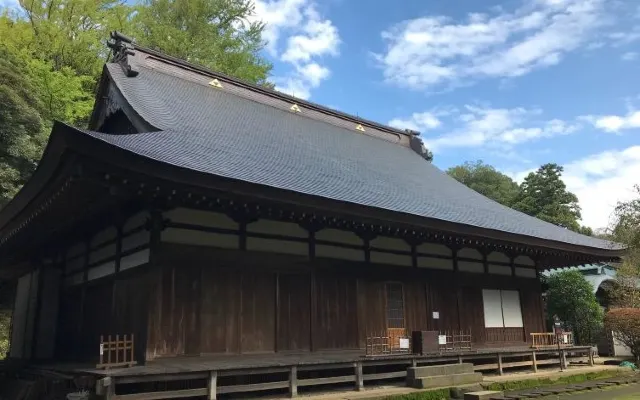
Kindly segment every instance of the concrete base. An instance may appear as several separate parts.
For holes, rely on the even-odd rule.
[[[500,397],[504,395],[505,394],[501,391],[481,391],[477,392],[473,392],[465,393],[464,398],[464,400],[488,400],[496,397]]]
[[[482,373],[465,373],[464,374],[460,374],[433,376],[413,379],[415,380],[410,381],[412,387],[421,389],[456,386],[471,384],[482,382]]]
[[[474,371],[474,366],[470,363],[464,363],[462,364],[454,364],[434,366],[411,367],[407,369],[407,379],[412,380],[427,377],[442,376],[473,373]]]

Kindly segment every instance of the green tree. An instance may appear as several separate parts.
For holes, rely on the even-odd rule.
[[[264,46],[261,36],[265,25],[261,22],[250,21],[255,14],[253,0],[144,0],[136,8],[136,13],[132,20],[133,26],[132,32],[125,32],[133,35],[138,43],[144,46],[159,50],[178,58],[207,67],[211,69],[255,83],[265,84],[272,65],[259,55]]]
[[[12,53],[0,47],[0,208],[11,199],[34,170],[40,157],[43,146],[46,139],[45,124],[41,115],[44,108],[39,98],[35,95],[36,91],[26,74],[22,73],[24,66]]]
[[[603,311],[598,303],[591,284],[585,279],[579,271],[571,270],[566,270],[552,274],[547,279],[548,289],[547,294],[548,298],[547,307],[549,317],[556,315],[573,331],[576,343],[584,345],[594,344],[602,328],[603,322]]]
[[[583,233],[593,232],[589,229],[581,227],[578,221],[581,217],[581,211],[576,194],[567,191],[565,184],[561,178],[564,167],[551,163],[543,165],[535,172],[530,173],[523,182],[513,204],[513,208],[553,224]]]
[[[609,239],[625,245],[627,250],[622,263],[618,268],[616,274],[616,285],[613,286],[611,296],[614,307],[633,308],[640,308],[640,189],[640,185],[634,186],[635,197],[627,201],[618,203],[614,211],[612,223],[609,229]]]
[[[640,363],[640,309],[636,308],[621,308],[610,310],[605,317],[605,324],[608,330],[613,332],[614,337],[630,349],[631,352],[635,359],[636,364]]]
[[[27,49],[34,57],[49,61],[55,70],[60,70],[65,67],[69,67],[77,74],[97,79],[102,70],[102,66],[108,54],[106,43],[109,31],[127,28],[133,9],[124,2],[116,0],[20,0],[21,9],[18,15],[8,15],[9,39],[22,49]]]
[[[11,315],[10,311],[2,309],[0,309],[0,360],[4,359],[7,354],[9,350],[10,339],[9,337],[10,333]]]
[[[510,207],[518,193],[519,188],[516,182],[508,176],[498,171],[492,166],[486,164],[479,160],[475,162],[465,162],[464,164],[449,168],[446,172],[455,179],[481,194],[492,199],[497,202]]]

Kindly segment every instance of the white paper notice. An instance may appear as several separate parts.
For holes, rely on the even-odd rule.
[[[407,338],[400,338],[399,340],[400,348],[403,349],[409,349],[409,339]]]
[[[439,313],[438,311],[434,311],[432,314],[433,319],[439,319]]]
[[[447,341],[446,339],[446,335],[439,335],[438,338],[438,344],[441,345],[446,345]]]

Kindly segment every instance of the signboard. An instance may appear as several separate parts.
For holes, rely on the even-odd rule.
[[[100,345],[99,354],[101,357],[104,353],[104,344],[102,343]]]
[[[446,335],[439,335],[438,338],[438,344],[441,345],[446,345],[447,341],[446,339]]]
[[[400,338],[399,341],[400,349],[409,349],[410,345],[409,343],[410,343],[408,338]]]
[[[433,319],[439,319],[439,313],[438,311],[434,311],[432,314]]]

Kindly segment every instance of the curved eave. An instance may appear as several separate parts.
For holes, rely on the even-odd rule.
[[[8,224],[20,218],[23,211],[34,201],[47,185],[60,171],[62,156],[69,151],[137,173],[180,185],[186,185],[271,201],[310,206],[316,209],[334,213],[339,209],[346,216],[351,215],[367,220],[380,220],[476,238],[481,238],[566,252],[571,252],[606,258],[617,258],[625,253],[625,249],[606,249],[582,246],[539,238],[455,223],[351,203],[275,188],[217,176],[169,164],[146,157],[110,144],[62,123],[55,123],[50,139],[38,168],[29,181],[11,202],[0,211],[0,239]]]
[[[126,99],[124,95],[113,79],[109,70],[105,65],[101,76],[95,105],[89,121],[89,130],[99,130],[98,126],[99,114],[102,110],[100,103],[109,97],[109,89],[111,89],[113,97],[111,100],[117,102],[120,108],[138,132],[151,132],[161,130],[143,118],[130,104]]]
[[[2,238],[5,228],[19,216],[39,195],[46,188],[47,184],[55,178],[60,173],[60,169],[65,151],[68,147],[64,137],[60,132],[68,128],[68,127],[55,121],[52,132],[37,168],[29,180],[9,203],[0,210],[0,238]]]

